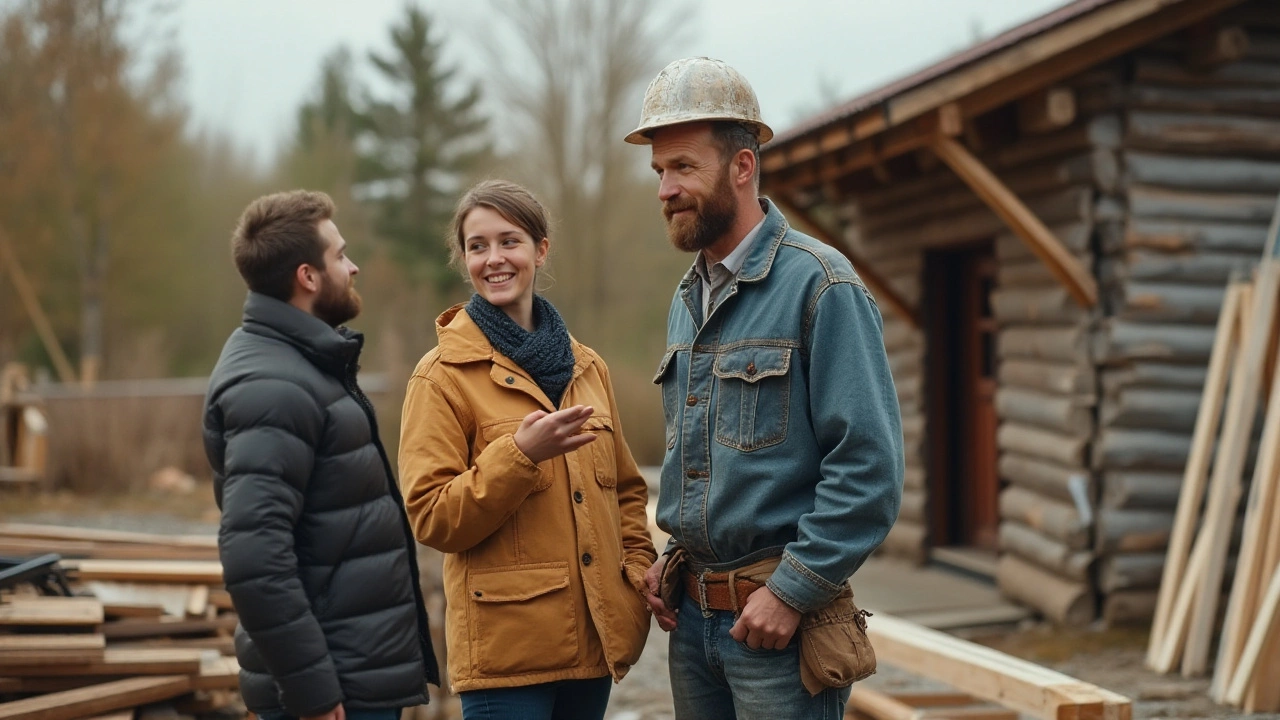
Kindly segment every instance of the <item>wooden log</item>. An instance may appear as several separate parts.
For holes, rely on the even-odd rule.
[[[1240,60],[1245,56],[1249,45],[1249,34],[1240,26],[1207,26],[1201,31],[1194,27],[1189,34],[1185,58],[1187,67],[1201,72],[1210,71]]]
[[[1097,336],[1098,345],[1094,356],[1105,364],[1137,360],[1174,360],[1191,363],[1204,363],[1208,358],[1212,348],[1214,331],[1213,326],[1172,324],[1148,324],[1108,318],[1101,323],[1101,329]]]
[[[1095,468],[1108,470],[1129,469],[1180,470],[1187,461],[1189,440],[1188,435],[1151,430],[1106,427],[1101,431],[1095,444],[1094,463]]]
[[[1192,390],[1181,390],[1169,388],[1128,388],[1114,395],[1104,398],[1100,405],[1101,424],[1105,426],[1161,430],[1190,435],[1193,431],[1201,399],[1200,394]]]
[[[1128,590],[1155,590],[1159,587],[1165,556],[1163,552],[1153,553],[1119,553],[1111,555],[1102,560],[1098,575],[1099,589],[1104,593],[1109,594],[1113,592]]]
[[[1098,513],[1097,528],[1097,548],[1100,554],[1155,552],[1164,550],[1168,545],[1174,517],[1172,512],[1165,510],[1121,510],[1103,507]]]
[[[1154,614],[1157,598],[1157,592],[1153,590],[1129,590],[1109,593],[1104,597],[1102,616],[1105,623],[1110,627],[1129,625],[1140,625],[1148,623]]]
[[[1035,564],[1069,580],[1083,583],[1089,580],[1089,570],[1094,558],[1093,553],[1087,550],[1081,551],[1074,550],[1017,522],[1006,522],[1000,524],[999,535],[999,547],[1002,552],[1010,553]]]
[[[1280,121],[1253,117],[1176,113],[1139,110],[1128,112],[1125,145],[1137,149],[1186,151],[1203,154],[1219,154],[1242,153],[1273,154],[1280,151]],[[1277,85],[1280,85],[1280,67],[1276,67]]]
[[[1075,92],[1069,87],[1056,86],[1042,89],[1016,102],[1018,130],[1027,135],[1036,135],[1045,134],[1068,126],[1075,120],[1077,111]]]
[[[1280,67],[1269,63],[1237,62],[1208,71],[1193,71],[1176,61],[1141,55],[1134,64],[1133,83],[1180,87],[1249,87],[1272,88],[1280,86]]]
[[[1089,470],[1079,467],[1071,467],[1013,452],[1003,452],[998,463],[999,476],[1006,481],[1044,496],[1069,503],[1074,503],[1074,497],[1070,488],[1074,478],[1083,478],[1086,494],[1091,497],[1094,495],[1092,474]]]
[[[1010,422],[1003,422],[997,432],[997,445],[1001,451],[1015,452],[1037,458],[1055,461],[1061,464],[1071,466],[1083,466],[1085,459],[1085,453],[1090,441],[1089,435],[1074,437],[1043,429]]]
[[[1216,320],[1223,302],[1224,290],[1221,286],[1139,282],[1133,281],[1114,288],[1109,292],[1117,319],[1138,322],[1169,323],[1189,324],[1212,323]]]
[[[1176,471],[1111,471],[1104,473],[1102,485],[1103,489],[1101,503],[1103,507],[1121,510],[1136,510],[1140,509],[1173,511],[1177,506],[1183,479],[1182,474]]]
[[[97,684],[75,690],[53,693],[6,703],[0,703],[0,720],[72,720],[114,710],[170,699],[190,691],[190,682],[188,676],[173,676],[141,677]]]
[[[1130,184],[1141,184],[1210,192],[1280,192],[1280,162],[1263,159],[1185,156],[1134,151],[1126,151],[1124,155],[1125,173]]]
[[[1084,583],[1070,581],[1044,570],[1013,555],[1003,555],[997,564],[997,584],[1003,594],[1035,609],[1047,618],[1060,625],[1078,627],[1088,624],[1095,618],[1094,596],[1090,587]]]
[[[1163,188],[1151,185],[1131,184],[1128,191],[1128,207],[1133,217],[1197,221],[1222,221],[1263,224],[1268,222],[1276,199],[1272,193],[1234,193],[1208,192],[1179,189]]]
[[[1082,261],[1091,261],[1092,257],[1091,249],[1094,226],[1092,222],[1070,221],[1049,226],[1053,236],[1078,259]],[[1011,232],[1000,232],[996,237],[996,256],[1002,262],[1040,261],[1021,239]]]
[[[999,288],[990,293],[990,298],[993,314],[1001,324],[1022,323],[1072,323],[1088,319],[1092,313],[1075,302],[1067,288],[1057,284],[1047,284],[1039,287],[1021,288]]]
[[[1242,223],[1211,222],[1203,221],[1199,222],[1135,218],[1128,223],[1122,239],[1123,246],[1105,250],[1118,252],[1141,249],[1155,250],[1168,253],[1189,252],[1232,253],[1260,253],[1266,238],[1266,227],[1262,225]]]
[[[1263,87],[1203,87],[1195,88],[1146,85],[1137,85],[1128,88],[1125,98],[1129,107],[1142,109],[1211,114],[1243,114],[1273,115],[1280,114],[1280,89]]]
[[[1096,375],[1092,363],[1074,363],[1046,362],[1028,359],[1013,358],[1001,362],[996,373],[1001,386],[1018,387],[1076,397],[1082,401],[1091,400],[1095,390]]]
[[[927,530],[925,526],[908,521],[899,521],[892,527],[880,549],[888,555],[905,559],[918,564],[924,562],[927,558],[926,546]]]
[[[1127,388],[1168,388],[1182,390],[1199,390],[1204,387],[1207,377],[1207,368],[1201,365],[1181,365],[1160,362],[1135,362],[1122,367],[1108,368],[1102,375],[1103,394],[1113,396]]]
[[[965,693],[1044,720],[1098,718],[1102,720],[1130,720],[1131,704],[1128,699],[1035,664],[965,640],[884,614],[878,613],[869,624],[868,635],[881,662],[951,686]]]
[[[996,392],[995,402],[997,415],[1001,420],[1045,428],[1076,437],[1085,436],[1091,433],[1093,426],[1093,415],[1089,404],[1082,403],[1072,397],[1045,393],[1012,387],[999,387]]]
[[[1001,492],[999,498],[1000,517],[1005,520],[1018,522],[1064,545],[1070,550],[1078,551],[1087,549],[1089,538],[1089,528],[1084,522],[1075,506],[1045,497],[1017,486],[1011,486]]]
[[[1086,323],[1069,326],[1052,326],[1038,327],[1016,326],[1002,329],[997,335],[997,352],[1002,360],[1016,358],[1073,363],[1077,363],[1089,356],[1090,331]]]
[[[926,493],[922,490],[903,490],[898,519],[924,525],[926,514]]]
[[[1147,249],[1124,250],[1121,257],[1104,261],[1103,280],[1113,282],[1143,281],[1172,282],[1189,285],[1198,284],[1222,286],[1234,275],[1249,276],[1258,261],[1255,253],[1218,253],[1198,252],[1173,254]]]

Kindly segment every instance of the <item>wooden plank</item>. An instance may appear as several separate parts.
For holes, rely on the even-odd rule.
[[[1274,258],[1277,237],[1280,233],[1280,201],[1266,239],[1267,245],[1254,290],[1250,325],[1244,336],[1240,370],[1232,379],[1219,447],[1214,466],[1202,533],[1210,544],[1206,575],[1200,579],[1207,590],[1198,594],[1183,659],[1183,674],[1202,675],[1206,670],[1217,614],[1231,528],[1238,506],[1242,473],[1259,398],[1263,372],[1271,342],[1280,286],[1280,264]]]
[[[124,618],[159,618],[165,614],[164,606],[135,603],[104,603],[104,612],[107,618],[113,619]]]
[[[133,720],[136,709],[131,708],[94,716],[86,720]]]
[[[97,599],[89,598],[40,597],[36,598],[14,598],[7,602],[0,604],[0,626],[69,626],[96,625],[103,622],[104,616],[102,604]]]
[[[196,585],[192,587],[186,608],[186,614],[189,616],[203,616],[210,606],[209,599],[209,587],[206,585]]]
[[[69,662],[53,665],[6,665],[2,671],[6,676],[23,677],[45,677],[110,675],[114,676],[192,674],[199,672],[203,650],[176,648],[129,648],[125,649],[107,648],[98,661]]]
[[[104,623],[98,626],[98,631],[110,640],[117,639],[154,637],[172,635],[208,634],[220,630],[234,630],[238,621],[236,615],[224,615],[212,620],[204,619],[185,619],[165,617],[157,620],[126,620]]]
[[[191,681],[193,690],[235,690],[239,688],[239,675],[240,667],[235,657],[227,656],[221,656],[214,658],[204,658],[199,672]]]
[[[1246,510],[1242,544],[1239,552],[1216,662],[1211,696],[1221,702],[1243,650],[1244,635],[1253,624],[1260,592],[1271,569],[1264,565],[1266,558],[1266,541],[1269,537],[1271,516],[1278,498],[1280,470],[1280,377],[1274,374]]]
[[[13,651],[42,650],[54,651],[59,650],[89,650],[105,648],[105,639],[102,635],[90,634],[14,634],[10,635],[0,635],[0,653]]]
[[[976,158],[954,139],[938,135],[931,147],[946,164],[951,167],[1028,246],[1050,269],[1056,277],[1083,307],[1092,307],[1097,301],[1097,287],[1093,278],[1058,241],[1035,215]]]
[[[44,649],[6,650],[0,651],[0,674],[9,675],[21,675],[32,674],[36,675],[59,674],[53,666],[84,665],[100,661],[106,656],[103,648]]]
[[[214,561],[154,561],[136,560],[132,561],[100,560],[68,560],[61,564],[82,581],[98,580],[202,584],[222,584],[222,563]]]
[[[878,612],[869,623],[868,633],[880,661],[952,686],[957,690],[1045,720],[1073,718],[1098,718],[1104,720],[1128,720],[1131,716],[1131,703],[1128,698],[992,649]]]
[[[218,588],[210,590],[208,600],[209,604],[221,610],[234,610],[234,606],[229,592],[224,589]]]
[[[884,302],[914,329],[920,329],[920,322],[915,308],[896,290],[891,282],[881,276],[870,262],[860,257],[840,238],[830,232],[785,196],[779,194],[771,198],[787,216],[799,218],[817,238],[842,253],[854,267],[859,276],[872,292],[873,296]]]
[[[1227,701],[1238,706],[1244,699],[1244,695],[1249,686],[1255,679],[1255,673],[1261,659],[1263,647],[1274,641],[1274,637],[1280,629],[1280,572],[1273,572],[1259,606],[1257,616],[1246,641],[1240,660],[1229,685],[1226,696]]]
[[[1188,621],[1195,598],[1201,588],[1200,582],[1187,582],[1187,578],[1200,578],[1205,571],[1209,555],[1209,546],[1207,542],[1197,541],[1193,546],[1186,564],[1182,582],[1175,586],[1172,605],[1163,635],[1159,639],[1160,645],[1153,660],[1149,660],[1148,665],[1154,671],[1165,674],[1171,672],[1178,662],[1184,647],[1189,628]],[[1162,587],[1162,593],[1167,591]]]
[[[190,691],[190,679],[184,676],[160,676],[156,677],[132,678],[0,704],[0,720],[71,720],[115,710],[170,699]]]
[[[891,698],[914,708],[952,707],[974,704],[978,702],[974,697],[966,693],[948,692],[894,692],[886,694]]]
[[[0,536],[27,538],[95,542],[109,542],[154,545],[160,547],[195,547],[217,550],[217,537],[212,535],[165,535],[161,534],[50,525],[22,523],[0,523]]]
[[[168,548],[139,544],[113,543],[9,537],[0,535],[0,554],[15,555],[19,556],[52,552],[69,559],[76,558],[126,560],[215,560],[219,557],[216,548],[176,547]]]

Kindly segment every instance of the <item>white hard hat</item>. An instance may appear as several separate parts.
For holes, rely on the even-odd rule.
[[[737,121],[753,128],[761,145],[773,138],[773,131],[762,121],[758,100],[749,83],[739,72],[721,61],[703,57],[678,59],[666,66],[650,84],[645,94],[639,126],[624,138],[626,142],[634,144],[651,144],[650,133],[657,128],[683,123],[703,121]]]

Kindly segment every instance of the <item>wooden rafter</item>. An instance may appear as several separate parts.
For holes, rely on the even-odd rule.
[[[932,149],[1015,233],[1050,270],[1080,305],[1086,308],[1093,307],[1097,301],[1097,285],[1093,277],[1032,212],[984,165],[954,138],[939,134],[933,139]]]
[[[862,280],[877,300],[888,305],[890,309],[911,325],[915,329],[920,329],[920,322],[916,310],[892,285],[889,281],[878,274],[870,262],[859,256],[839,237],[825,228],[808,213],[785,196],[770,196],[770,200],[777,204],[786,216],[801,220],[815,237],[839,251],[849,260]]]

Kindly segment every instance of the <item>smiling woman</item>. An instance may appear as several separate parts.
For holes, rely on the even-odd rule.
[[[647,487],[623,437],[608,368],[595,352],[571,338],[557,310],[533,288],[550,246],[545,209],[524,187],[495,179],[470,189],[459,202],[450,243],[454,262],[463,267],[476,292],[470,302],[449,308],[435,321],[440,343],[423,357],[408,384],[401,428],[400,475],[408,516],[419,541],[446,553],[444,579],[447,602],[446,632],[450,680],[468,718],[603,718],[612,679],[619,681],[638,660],[651,623],[642,596],[645,574],[656,557],[648,532]]]

